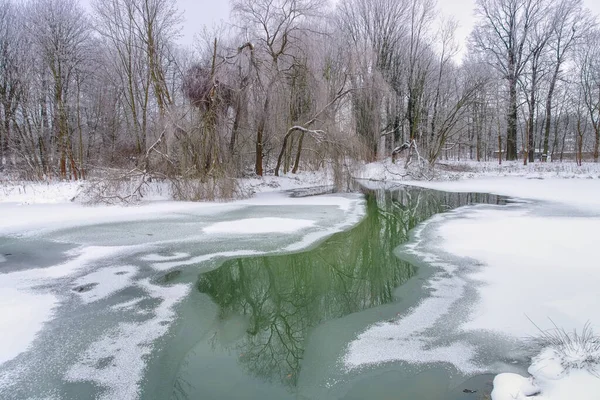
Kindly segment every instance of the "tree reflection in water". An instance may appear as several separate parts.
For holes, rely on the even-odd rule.
[[[366,193],[367,214],[364,220],[352,230],[334,235],[315,249],[302,253],[267,257],[245,258],[228,261],[218,269],[200,276],[197,287],[200,292],[208,294],[220,308],[220,317],[224,319],[232,315],[243,315],[249,318],[249,326],[244,337],[233,345],[244,367],[253,375],[270,381],[277,380],[292,388],[297,384],[305,342],[310,330],[321,322],[394,301],[394,289],[412,277],[416,273],[416,268],[394,256],[394,249],[407,241],[410,229],[433,215],[460,206],[475,202],[496,203],[500,201],[496,196],[469,194],[452,194],[412,188],[405,188],[394,191],[370,191]]]

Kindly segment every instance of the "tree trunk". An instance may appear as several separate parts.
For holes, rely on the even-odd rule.
[[[507,132],[506,155],[506,160],[513,161],[517,159],[517,123],[518,119],[517,108],[517,81],[514,77],[509,80],[510,89],[509,90],[509,103],[507,119]]]
[[[551,125],[552,113],[552,104],[553,96],[556,84],[560,70],[560,63],[557,63],[551,80],[547,98],[546,101],[546,110],[544,131],[543,148],[543,154],[548,155],[549,147],[549,141]],[[546,161],[548,157],[543,157],[542,160]]]
[[[298,172],[302,149],[303,144],[304,132],[300,135],[300,136],[294,166],[291,173],[295,174]]]
[[[260,176],[263,176],[263,150],[264,146],[263,142],[264,138],[264,132],[266,124],[267,113],[269,108],[269,97],[268,93],[264,103],[262,113],[258,125],[256,138],[255,149],[256,154],[255,165],[255,173]]]
[[[598,164],[599,159],[600,141],[600,126],[596,126],[595,129],[595,135],[594,152],[593,156],[594,158],[594,162]]]

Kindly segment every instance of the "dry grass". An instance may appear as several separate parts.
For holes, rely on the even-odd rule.
[[[595,334],[589,323],[584,326],[580,333],[575,330],[569,332],[559,327],[552,322],[554,328],[549,330],[543,330],[538,327],[540,334],[527,340],[526,347],[538,353],[546,349],[552,349],[560,359],[560,363],[566,371],[575,370],[585,370],[597,376],[600,365],[600,336]]]

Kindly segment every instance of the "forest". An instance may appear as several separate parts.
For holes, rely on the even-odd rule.
[[[440,14],[435,0],[340,0],[333,4],[318,0],[232,0],[230,21],[203,29],[193,49],[178,44],[183,18],[175,0],[92,0],[91,12],[76,0],[0,0],[0,173],[14,179],[39,180],[46,179],[77,180],[102,177],[113,181],[167,179],[176,182],[176,197],[197,199],[229,196],[234,190],[237,177],[275,175],[327,168],[342,174],[355,162],[371,162],[388,158],[421,168],[431,168],[441,160],[552,162],[567,160],[598,162],[600,142],[600,32],[596,17],[578,0],[476,0],[476,22],[466,44],[456,41],[457,21]]]

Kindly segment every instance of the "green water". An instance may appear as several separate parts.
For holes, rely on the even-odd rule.
[[[438,366],[418,373],[400,364],[345,374],[339,360],[347,344],[369,325],[395,316],[417,303],[423,295],[421,284],[431,272],[402,260],[397,248],[408,241],[413,228],[433,215],[472,203],[502,204],[502,199],[492,195],[452,194],[412,188],[400,188],[392,191],[365,191],[367,212],[363,221],[353,229],[335,235],[310,250],[301,253],[229,260],[216,269],[199,275],[192,295],[179,307],[180,317],[168,339],[164,339],[159,354],[149,362],[142,399],[303,399],[314,398],[477,399],[471,395],[464,395],[446,367]],[[490,377],[479,377],[465,383],[484,391]],[[178,281],[175,273],[171,280]]]

